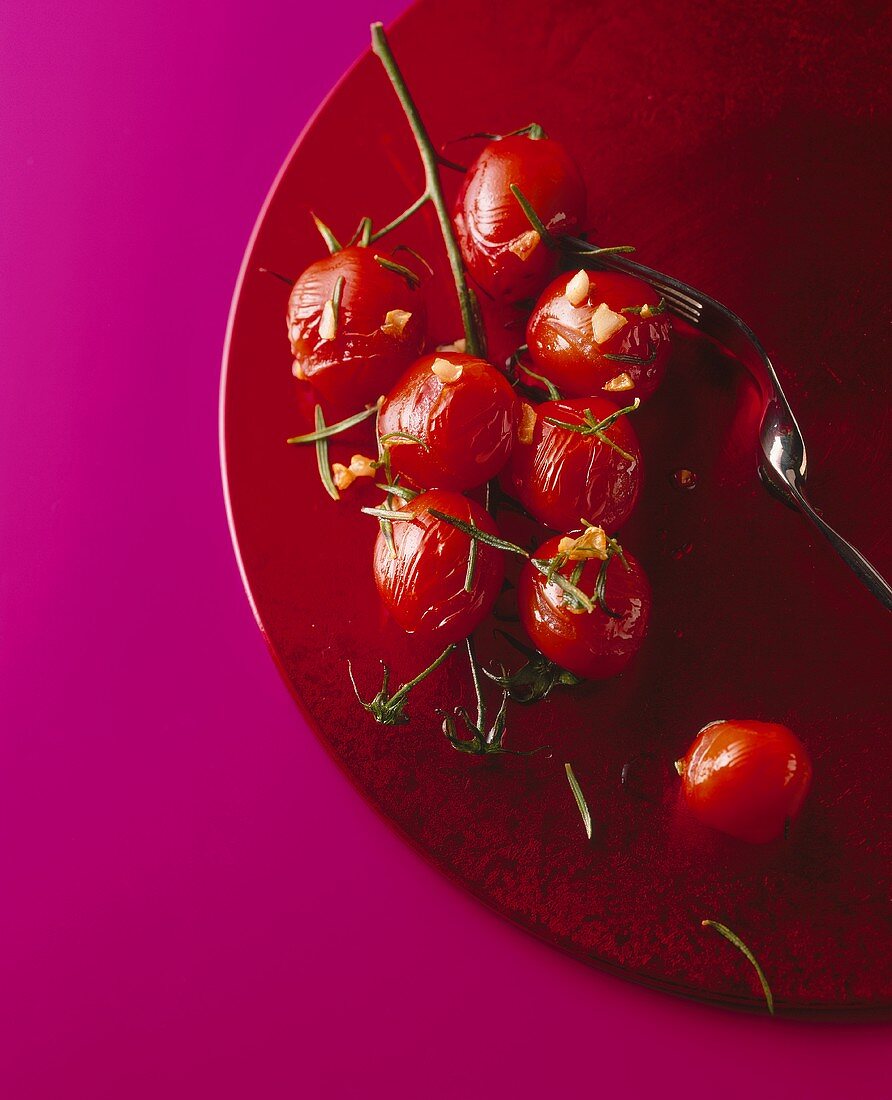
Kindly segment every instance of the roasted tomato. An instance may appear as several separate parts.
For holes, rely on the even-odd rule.
[[[310,265],[293,286],[288,304],[287,323],[295,377],[312,383],[329,418],[349,415],[378,400],[423,349],[426,325],[422,291],[410,285],[406,278],[381,264],[372,247],[349,247]]]
[[[467,637],[491,611],[499,594],[504,576],[503,552],[478,541],[470,588],[466,591],[472,542],[471,537],[446,521],[430,513],[434,510],[475,526],[492,535],[499,535],[494,522],[484,508],[457,493],[435,490],[420,495],[408,502],[399,502],[399,509],[412,514],[412,520],[392,520],[392,552],[383,531],[379,533],[374,550],[373,566],[376,584],[383,601],[394,618],[407,632],[435,636],[443,646]]]
[[[502,374],[483,360],[461,354],[444,352],[420,358],[397,382],[380,410],[379,433],[390,453],[393,472],[405,475],[421,487],[463,490],[479,485],[496,475],[506,463],[516,432],[520,402]]]
[[[549,660],[577,676],[598,680],[609,678],[623,671],[640,648],[647,631],[651,602],[650,587],[642,568],[630,554],[616,551],[602,529],[592,527],[576,538],[552,538],[542,545],[522,570],[518,586],[518,604],[521,623],[535,646]],[[587,607],[556,580],[548,577],[550,563],[559,553],[558,567],[552,571],[577,589],[589,600]]]
[[[745,841],[763,843],[780,837],[800,810],[811,783],[812,765],[806,748],[788,727],[774,723],[746,720],[712,722],[701,730],[684,759],[675,764],[682,776],[685,801],[697,818],[705,824]]]
[[[454,218],[464,261],[477,284],[491,297],[508,303],[536,297],[555,269],[556,257],[535,231],[510,187],[516,184],[552,236],[580,232],[586,213],[586,189],[578,169],[561,144],[551,139],[515,135],[489,143],[469,169],[459,196]]]
[[[542,294],[529,320],[526,339],[537,372],[549,378],[565,395],[582,396],[603,392],[617,400],[647,399],[654,391],[663,377],[669,357],[671,322],[658,294],[644,282],[623,273],[578,271],[575,275],[565,274],[556,279]]]
[[[523,403],[517,440],[501,479],[502,485],[535,519],[557,531],[572,531],[587,522],[615,532],[631,514],[639,493],[642,472],[640,446],[626,414],[605,398],[593,397],[546,402],[534,408]]]

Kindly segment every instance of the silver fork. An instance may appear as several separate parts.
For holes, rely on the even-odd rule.
[[[773,494],[808,517],[867,588],[888,609],[892,610],[892,587],[866,558],[815,511],[803,493],[807,470],[807,453],[803,436],[788,402],[773,364],[753,331],[743,320],[721,303],[700,291],[674,278],[615,253],[602,254],[585,258],[588,266],[625,272],[645,281],[663,296],[670,312],[717,341],[742,362],[758,384],[764,404],[760,427],[759,476]]]

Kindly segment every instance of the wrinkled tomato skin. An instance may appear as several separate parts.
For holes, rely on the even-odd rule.
[[[357,412],[386,393],[399,376],[423,349],[426,327],[423,291],[409,287],[406,279],[375,261],[373,248],[348,247],[310,265],[292,287],[287,313],[287,327],[296,377],[312,384],[330,421]],[[339,276],[345,279],[334,340],[321,340],[318,329],[326,301],[332,299]],[[387,312],[400,309],[412,314],[401,334],[382,332]]]
[[[489,297],[508,303],[537,297],[556,267],[556,256],[540,239],[525,260],[508,247],[532,229],[530,223],[509,186],[516,184],[553,236],[577,234],[582,230],[586,213],[586,189],[578,168],[558,141],[517,135],[489,143],[468,170],[456,205],[454,220],[464,261],[473,279]]]
[[[625,553],[626,567],[618,556],[611,557],[607,570],[605,601],[608,607],[620,615],[613,619],[597,605],[591,613],[573,611],[564,602],[562,590],[529,562],[524,565],[518,585],[518,605],[521,622],[532,642],[541,653],[556,664],[580,677],[596,680],[608,679],[622,673],[639,650],[647,633],[651,604],[650,585],[642,568],[630,554]],[[588,596],[593,593],[601,564],[600,560],[592,559],[586,562],[577,584]],[[543,544],[533,556],[542,559],[552,558],[558,552],[559,536]],[[577,563],[569,562],[558,571],[569,579]]]
[[[788,727],[774,723],[746,720],[713,722],[701,730],[681,765],[685,803],[703,824],[750,843],[765,843],[783,836],[787,826],[798,814],[811,784],[812,766],[807,749]]]
[[[429,509],[435,509],[477,526],[489,534],[498,535],[495,523],[482,507],[458,493],[435,490],[420,495],[409,502],[400,502],[399,509],[412,513],[414,519],[393,521],[392,528],[396,557],[392,556],[382,531],[374,546],[373,571],[380,596],[393,617],[406,632],[436,639],[443,647],[466,638],[490,613],[500,592],[504,575],[503,552],[478,542],[476,567],[471,592],[464,591],[471,541],[468,535],[430,514]]]
[[[502,374],[483,360],[457,353],[439,353],[421,358],[399,379],[382,406],[379,418],[379,432],[382,437],[394,432],[406,433],[424,441],[425,446],[396,440],[389,445],[392,471],[403,475],[422,487],[462,490],[478,486],[496,475],[506,463],[516,434],[519,404],[513,389]],[[461,376],[445,383],[431,368],[438,358],[461,368]]]
[[[631,313],[622,313],[623,309],[645,305],[658,307],[661,297],[646,284],[630,276],[611,272],[590,272],[589,296],[575,307],[565,295],[567,285],[574,272],[559,277],[544,291],[528,321],[526,340],[537,372],[549,378],[563,394],[574,396],[602,394],[627,405],[636,397],[643,401],[651,396],[663,378],[670,355],[671,319],[666,311],[645,319]],[[592,328],[592,315],[601,302],[627,319],[627,324],[601,345],[595,341]],[[632,358],[639,362],[610,359],[613,354]],[[612,390],[604,389],[613,382]]]
[[[628,415],[620,416],[604,434],[633,458],[631,462],[594,435],[585,436],[548,422],[548,417],[574,424],[583,424],[585,410],[591,410],[598,423],[616,410],[618,406],[602,397],[545,402],[535,408],[536,419],[531,443],[524,443],[519,436],[500,480],[505,491],[519,502],[537,520],[554,530],[567,532],[580,529],[582,521],[603,527],[612,536],[631,514],[639,494],[642,477],[641,450]]]

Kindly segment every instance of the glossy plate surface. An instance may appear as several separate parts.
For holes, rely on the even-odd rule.
[[[637,664],[615,682],[556,692],[542,705],[510,713],[511,747],[551,746],[551,753],[477,761],[451,750],[434,708],[472,703],[465,665],[458,655],[411,696],[411,725],[383,729],[358,708],[347,679],[348,658],[367,697],[378,690],[382,657],[400,680],[413,676],[435,653],[406,638],[381,611],[368,566],[376,528],[357,508],[378,499],[361,488],[334,505],[320,487],[311,450],[286,447],[285,438],[309,426],[292,377],[283,321],[288,289],[259,267],[295,276],[322,251],[309,208],[347,237],[363,213],[384,224],[421,192],[421,169],[405,123],[378,63],[368,56],[337,86],[297,145],[274,188],[249,249],[233,312],[224,374],[222,441],[234,539],[257,617],[286,679],[318,734],[366,797],[439,868],[507,917],[581,959],[650,985],[723,1004],[764,1009],[755,975],[739,952],[699,922],[721,920],[748,942],[769,977],[780,1013],[850,1015],[888,1012],[892,1003],[890,688],[890,617],[859,585],[804,519],[772,500],[755,478],[757,394],[735,362],[702,340],[682,333],[661,392],[637,415],[646,468],[646,489],[622,540],[647,569],[655,591],[652,630]],[[572,149],[589,183],[589,221],[600,243],[634,243],[641,259],[706,289],[750,321],[778,365],[809,445],[811,501],[887,574],[892,571],[889,511],[890,437],[886,202],[891,180],[880,150],[889,117],[882,76],[885,59],[871,6],[604,2],[515,3],[507,19],[501,5],[456,0],[419,4],[394,27],[390,38],[435,141],[482,129],[506,131],[535,120]],[[702,828],[685,814],[672,766],[703,724],[722,717],[774,720],[789,724],[811,748],[817,776],[807,807],[788,842],[753,848]],[[432,212],[427,211],[398,237],[430,256],[438,270],[430,293],[435,343],[458,336],[457,313]],[[571,761],[596,822],[588,843],[563,769]],[[333,460],[369,444],[363,432],[331,448]],[[681,491],[671,475],[681,467],[697,473],[696,489]],[[449,155],[468,159],[474,146],[455,145]]]

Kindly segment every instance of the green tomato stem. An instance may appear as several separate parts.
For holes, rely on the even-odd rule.
[[[391,50],[382,23],[376,22],[371,25],[372,50],[381,62],[401,104],[412,131],[425,170],[426,194],[435,208],[456,288],[462,319],[468,353],[475,356],[484,356],[484,340],[479,324],[473,296],[468,285],[460,252],[444,197],[439,172],[439,158]]]

